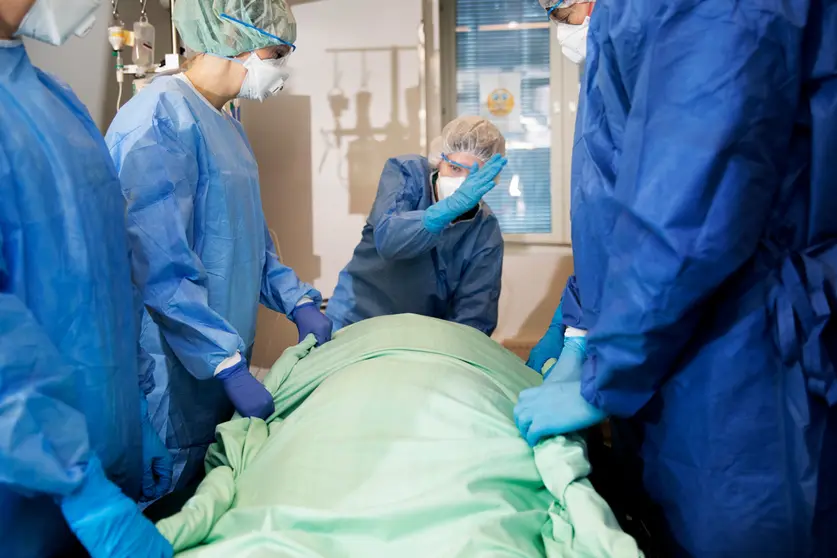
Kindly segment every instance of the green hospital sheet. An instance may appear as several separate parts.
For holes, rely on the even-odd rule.
[[[346,328],[325,346],[313,349],[313,337],[285,351],[264,380],[276,403],[276,413],[267,420],[236,418],[219,426],[206,459],[208,476],[181,512],[156,524],[181,557],[200,558],[243,557],[330,558],[565,557],[641,557],[633,538],[622,532],[610,510],[585,477],[591,472],[582,438],[561,436],[541,443],[534,451],[520,438],[512,417],[518,392],[538,384],[542,379],[512,354],[473,328],[410,314],[369,319]]]

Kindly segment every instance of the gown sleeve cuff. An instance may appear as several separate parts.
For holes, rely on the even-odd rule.
[[[314,300],[308,296],[304,296],[296,303],[295,308],[311,303],[314,303]]]
[[[241,354],[238,350],[234,355],[223,360],[219,363],[214,372],[214,376],[216,376],[223,371],[237,364],[242,360]]]

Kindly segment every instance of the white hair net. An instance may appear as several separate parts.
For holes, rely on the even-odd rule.
[[[431,141],[428,160],[434,168],[438,167],[444,154],[445,156],[456,153],[469,153],[484,162],[496,154],[505,155],[506,149],[505,138],[497,127],[487,119],[476,116],[463,116],[455,119],[445,126],[440,136]]]
[[[297,34],[297,25],[286,0],[178,0],[175,5],[173,19],[185,44],[194,51],[222,56],[234,56],[266,47],[295,43]]]
[[[569,7],[575,4],[586,3],[590,3],[595,0],[539,0],[540,5],[546,10],[548,10],[556,6],[559,8],[564,8]]]

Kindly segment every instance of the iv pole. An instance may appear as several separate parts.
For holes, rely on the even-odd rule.
[[[111,20],[108,29],[108,40],[112,48],[116,64],[116,76],[119,89],[117,104],[117,111],[121,106],[125,74],[139,78],[143,78],[149,74],[163,75],[176,73],[180,71],[180,56],[178,46],[178,39],[176,27],[172,16],[176,0],[160,0],[163,7],[169,9],[171,23],[172,53],[165,54],[163,65],[156,65],[144,66],[135,64],[125,65],[122,56],[122,49],[126,46],[133,46],[136,38],[134,32],[126,29],[120,18],[118,10],[119,0],[111,0],[112,10]],[[141,6],[141,19],[149,27],[154,28],[147,22],[146,11],[147,0],[140,0]]]

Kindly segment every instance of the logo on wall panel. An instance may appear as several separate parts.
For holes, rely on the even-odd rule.
[[[503,88],[499,88],[492,91],[488,96],[487,102],[488,110],[493,116],[500,117],[507,116],[513,111],[515,104],[515,99],[513,94],[507,89]]]

